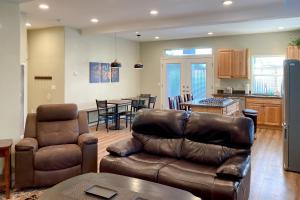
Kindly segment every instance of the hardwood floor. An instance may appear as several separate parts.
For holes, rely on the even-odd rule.
[[[252,149],[252,164],[251,185],[250,200],[300,200],[300,174],[298,173],[288,172],[284,171],[282,166],[283,138],[280,130],[262,129],[258,129],[257,138]],[[118,131],[110,131],[107,133],[103,126],[99,131],[94,133],[99,139],[99,145],[98,160],[100,161],[107,153],[105,149],[109,145],[115,142],[131,137],[129,129],[125,129]]]

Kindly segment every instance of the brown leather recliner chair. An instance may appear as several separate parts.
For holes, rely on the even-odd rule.
[[[246,200],[249,196],[250,187],[251,165],[250,153],[254,138],[254,128],[252,120],[244,117],[236,118],[228,117],[220,115],[207,113],[191,113],[183,111],[159,110],[141,110],[137,114],[133,122],[133,138],[116,143],[106,148],[111,153],[102,159],[100,165],[100,172],[106,172],[139,178],[175,187],[189,191],[204,200]]]
[[[43,105],[38,107],[36,114],[28,114],[26,122],[24,137],[15,147],[15,187],[19,189],[22,188],[36,186],[50,186],[69,178],[84,173],[93,172],[97,172],[97,147],[98,139],[90,134],[87,121],[87,116],[86,112],[78,112],[76,104],[55,104],[53,105]]]

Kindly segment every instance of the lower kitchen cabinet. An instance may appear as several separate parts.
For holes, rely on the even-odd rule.
[[[269,126],[280,127],[282,123],[282,100],[279,98],[259,98],[247,97],[246,100],[246,108],[256,110],[258,111],[258,117],[257,124],[263,126]]]

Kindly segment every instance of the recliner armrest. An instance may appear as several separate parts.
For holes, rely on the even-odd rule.
[[[15,150],[18,151],[30,151],[32,150],[33,152],[37,151],[38,147],[38,143],[36,139],[34,138],[24,138],[18,142],[15,146]]]
[[[250,155],[237,155],[228,159],[218,168],[216,173],[218,177],[229,178],[240,179],[246,176],[248,171],[250,167],[250,162],[251,158]]]
[[[88,133],[83,133],[85,134],[81,134],[78,139],[78,144],[81,148],[84,145],[97,144],[98,142],[98,138],[93,135],[94,134]]]
[[[129,155],[140,152],[143,148],[143,144],[137,140],[133,138],[128,139],[124,140],[123,140],[113,144],[109,146],[108,146],[106,150],[112,154],[115,155],[123,157],[129,156]]]

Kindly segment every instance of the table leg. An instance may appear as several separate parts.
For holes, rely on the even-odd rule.
[[[10,170],[11,165],[10,156],[10,151],[8,148],[5,152],[4,165],[4,171],[5,187],[5,195],[8,200],[10,197],[10,184],[11,180],[9,179],[11,179],[10,175],[11,176],[10,172],[11,168]]]
[[[118,104],[116,104],[115,111],[115,130],[119,130],[120,128],[120,124],[119,115],[118,106],[119,108]]]

